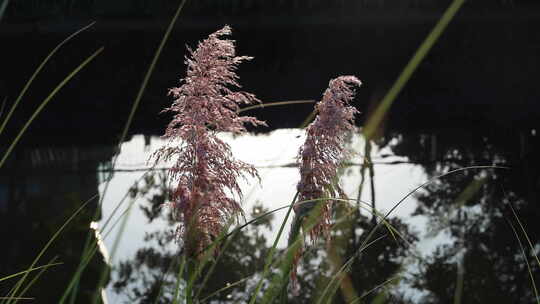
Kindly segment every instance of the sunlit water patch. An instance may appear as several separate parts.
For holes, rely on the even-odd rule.
[[[105,244],[112,257],[113,265],[133,257],[143,245],[147,246],[145,235],[151,231],[166,230],[173,232],[174,228],[169,226],[165,220],[159,219],[150,222],[140,207],[148,204],[146,196],[136,196],[130,192],[134,185],[144,184],[144,176],[153,164],[149,159],[152,153],[165,144],[164,140],[158,137],[146,138],[140,135],[123,144],[114,168],[115,172],[108,184],[104,182],[100,186],[100,193],[104,194],[103,215],[100,226],[105,234]],[[285,206],[290,203],[295,194],[299,173],[295,165],[296,155],[305,138],[304,129],[280,129],[267,134],[234,136],[230,134],[221,134],[220,138],[229,144],[236,158],[257,167],[260,179],[250,177],[239,182],[244,195],[242,201],[243,208],[247,211],[258,205],[270,210]],[[374,197],[376,209],[382,214],[386,214],[412,190],[428,179],[421,166],[407,162],[407,158],[394,156],[389,148],[383,148],[373,145],[370,154],[370,161],[375,165],[372,176],[374,193],[371,193],[371,175],[365,173],[361,201],[371,204]],[[420,240],[412,250],[421,254],[428,254],[438,245],[451,240],[443,233],[430,237],[425,237],[427,221],[425,217],[411,215],[417,206],[413,195],[405,200],[392,212],[391,216],[400,218],[413,231],[419,232]],[[347,161],[352,165],[345,167],[341,174],[340,184],[349,198],[357,198],[361,181],[361,165],[365,159],[365,142],[358,134],[349,139],[349,147],[352,157]],[[286,208],[275,213],[272,223],[272,228],[263,228],[268,244],[274,242],[279,226],[286,216]],[[278,244],[281,249],[286,246],[289,227],[289,221]],[[111,303],[123,300],[122,296],[115,294],[109,285],[108,292]],[[160,163],[154,169],[165,171],[172,164]],[[172,241],[166,248],[174,251],[179,245]],[[361,214],[370,217],[369,212],[362,208]]]

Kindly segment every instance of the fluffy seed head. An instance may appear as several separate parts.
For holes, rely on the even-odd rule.
[[[188,65],[186,77],[181,80],[181,85],[168,91],[174,98],[174,103],[163,111],[172,112],[174,116],[167,128],[163,137],[169,140],[169,144],[156,151],[153,156],[156,162],[163,160],[174,160],[174,164],[169,171],[169,178],[176,183],[172,195],[170,205],[176,218],[180,223],[178,231],[178,239],[184,243],[188,255],[194,256],[202,252],[221,232],[228,219],[243,213],[238,201],[228,196],[230,194],[243,197],[236,178],[247,176],[258,177],[256,169],[250,165],[234,159],[229,146],[216,136],[216,132],[225,132],[242,133],[246,131],[245,124],[250,123],[255,126],[266,124],[252,117],[238,117],[239,104],[260,102],[254,95],[246,92],[231,90],[235,87],[239,88],[238,77],[235,72],[238,64],[252,57],[235,56],[234,41],[220,38],[231,33],[230,27],[226,26],[220,30],[212,34],[205,40],[199,43],[196,50],[188,49],[189,55],[184,62]]]

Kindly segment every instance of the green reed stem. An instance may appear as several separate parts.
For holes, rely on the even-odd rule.
[[[41,265],[43,266],[34,267],[30,269],[13,274],[0,278],[0,282],[6,280],[22,275],[26,273],[45,268],[50,268],[48,267],[64,264],[62,263],[48,263],[50,264]]]
[[[409,197],[415,192],[438,179],[442,178],[451,174],[467,170],[476,169],[508,169],[507,167],[491,166],[471,166],[469,167],[461,168],[453,170],[448,172],[434,177],[430,179],[422,184],[418,186],[408,193],[387,212],[384,217],[384,221],[379,221],[377,225],[371,230],[362,243],[359,248],[343,265],[340,269],[333,277],[329,285],[324,290],[318,303],[321,303],[321,301],[328,292],[330,287],[335,280],[337,280],[339,275],[346,270],[359,255],[364,249],[366,245],[377,230],[384,224],[386,220],[395,209],[399,206]]]
[[[535,295],[536,303],[540,304],[540,298],[536,285],[533,273],[524,247],[519,237],[519,235],[513,224],[507,219],[507,221],[512,230],[519,245],[521,253],[526,264],[531,283]]]
[[[277,245],[282,234],[286,223],[290,215],[293,208],[295,202],[298,196],[298,192],[297,191],[291,203],[284,220],[281,224],[280,228],[272,246],[266,259],[261,278],[258,283],[256,288],[250,300],[249,304],[254,304],[257,298],[257,296],[262,286],[263,281],[268,274],[269,269],[272,262],[273,257],[275,253]]]
[[[422,61],[448,25],[465,1],[466,0],[454,0],[447,9],[429,34],[407,64],[391,88],[385,96],[371,117],[369,118],[363,131],[367,140],[371,139],[374,135],[390,107],[395,99],[412,76],[418,66]]]
[[[30,271],[34,269],[36,264],[53,242],[67,226],[93,199],[97,197],[97,195],[95,195],[88,200],[77,209],[64,223],[54,234],[45,245],[31,264],[27,272],[23,276],[17,283],[13,292],[14,297],[16,295],[18,290],[22,285],[27,277]],[[7,303],[9,304],[12,302],[10,301]]]

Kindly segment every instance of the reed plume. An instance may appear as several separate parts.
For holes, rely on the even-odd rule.
[[[341,76],[330,81],[321,101],[316,104],[317,115],[315,119],[307,128],[307,137],[298,154],[297,161],[300,171],[300,180],[297,186],[299,202],[294,205],[295,214],[289,238],[289,244],[295,241],[305,223],[308,215],[316,206],[320,208],[320,216],[315,223],[311,224],[309,230],[310,239],[314,242],[322,235],[328,241],[330,237],[330,233],[333,198],[345,196],[336,180],[338,168],[346,155],[344,148],[345,139],[348,132],[354,128],[354,115],[359,112],[350,103],[354,97],[355,92],[354,88],[361,85],[361,81],[353,76]],[[296,256],[291,274],[294,283],[296,280],[296,267],[301,254],[301,249]]]
[[[235,71],[239,63],[253,58],[245,56],[236,56],[234,41],[220,38],[231,34],[231,27],[225,26],[198,44],[196,51],[188,48],[189,56],[186,56],[187,72],[186,77],[180,81],[181,85],[168,91],[174,98],[172,105],[164,110],[173,113],[173,118],[166,129],[163,138],[168,139],[168,144],[153,153],[154,162],[174,160],[174,164],[169,171],[169,178],[176,184],[172,193],[169,205],[172,209],[173,215],[179,222],[177,237],[183,244],[188,256],[195,256],[201,253],[222,231],[228,219],[243,214],[238,200],[230,197],[229,193],[241,200],[242,193],[237,181],[240,176],[246,179],[246,175],[259,178],[257,172],[253,166],[234,159],[229,146],[217,137],[217,132],[231,132],[238,134],[246,132],[245,124],[249,123],[255,126],[266,124],[253,117],[238,117],[239,104],[248,104],[260,102],[253,94],[241,91],[233,91],[232,88],[241,88]]]

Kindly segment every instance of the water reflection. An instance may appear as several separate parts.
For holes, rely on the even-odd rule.
[[[393,303],[447,303],[461,297],[461,303],[507,302],[535,303],[534,293],[520,245],[508,221],[516,228],[536,282],[540,280],[540,273],[534,257],[540,249],[537,232],[539,172],[539,143],[536,134],[529,132],[502,131],[477,133],[449,130],[443,131],[392,133],[367,147],[360,136],[351,136],[350,146],[358,153],[342,171],[341,184],[350,198],[357,198],[364,170],[364,185],[360,197],[369,204],[376,198],[376,207],[385,213],[410,190],[432,177],[466,166],[490,165],[505,166],[512,169],[469,169],[435,180],[403,203],[388,219],[405,240],[383,228],[372,237],[375,241],[353,259],[345,285],[332,299],[332,303],[348,303],[351,296],[363,296],[362,302],[370,302],[382,293]],[[120,207],[110,224],[117,223],[110,234],[110,225],[103,232],[106,246],[111,249],[122,222],[119,214],[127,214],[127,225],[112,262],[114,266],[107,291],[111,303],[168,303],[174,295],[181,247],[173,240],[175,225],[166,208],[161,208],[168,195],[168,184],[162,167],[148,172],[146,164],[149,154],[162,143],[156,138],[137,136],[124,144],[107,194],[96,171],[109,171],[104,166],[113,155],[114,149],[35,149],[17,154],[0,178],[0,217],[6,250],[1,250],[0,277],[26,268],[51,235],[82,202],[99,190],[104,197],[103,218],[99,223],[101,230],[115,208]],[[302,130],[277,130],[269,134],[235,137],[222,135],[239,159],[258,165],[262,179],[261,186],[251,179],[242,185],[245,194],[244,207],[249,217],[287,204],[294,194],[298,173],[293,165],[295,152],[304,140]],[[249,226],[231,240],[205,283],[199,282],[200,297],[220,303],[245,303],[259,277],[266,256],[285,212],[276,212],[273,217]],[[356,254],[371,228],[378,222],[366,209],[359,210],[353,205],[336,209],[336,216],[341,219],[334,232],[334,250],[326,251],[326,244],[316,244],[307,251],[299,269],[299,294],[290,289],[290,303],[311,303],[325,290],[335,265]],[[94,204],[70,226],[42,261],[49,261],[55,254],[66,264],[48,270],[26,294],[37,299],[57,299],[63,289],[47,287],[50,282],[63,287],[80,261],[81,248],[88,231]],[[98,270],[103,264],[101,256],[97,256],[85,275],[77,303],[85,303],[84,297],[95,291]],[[528,233],[534,249],[530,249],[512,212],[511,204]],[[2,285],[2,295],[7,293],[8,285]],[[287,243],[284,239],[279,247],[281,252]],[[363,166],[366,159],[374,167]],[[227,285],[231,288],[214,293]]]
[[[448,132],[436,134],[408,134],[390,146],[395,153],[416,160],[424,158],[427,150],[438,155],[422,167],[430,177],[466,166],[491,164],[508,167],[508,170],[495,169],[469,170],[443,178],[429,185],[416,195],[418,203],[416,214],[428,216],[432,234],[445,233],[455,239],[452,243],[439,247],[426,260],[419,263],[421,271],[413,279],[414,287],[429,292],[423,301],[427,303],[441,303],[450,302],[457,297],[461,297],[462,303],[487,303],[491,302],[508,303],[536,303],[530,275],[537,283],[540,278],[540,272],[534,254],[538,255],[540,244],[538,240],[538,196],[540,183],[538,154],[539,142],[534,133],[517,132],[499,133],[495,136],[488,136],[471,132]],[[513,214],[513,208],[532,240],[531,249]],[[531,275],[528,270],[524,254],[532,269]],[[519,241],[511,226],[517,229]],[[524,248],[522,252],[520,241]]]

